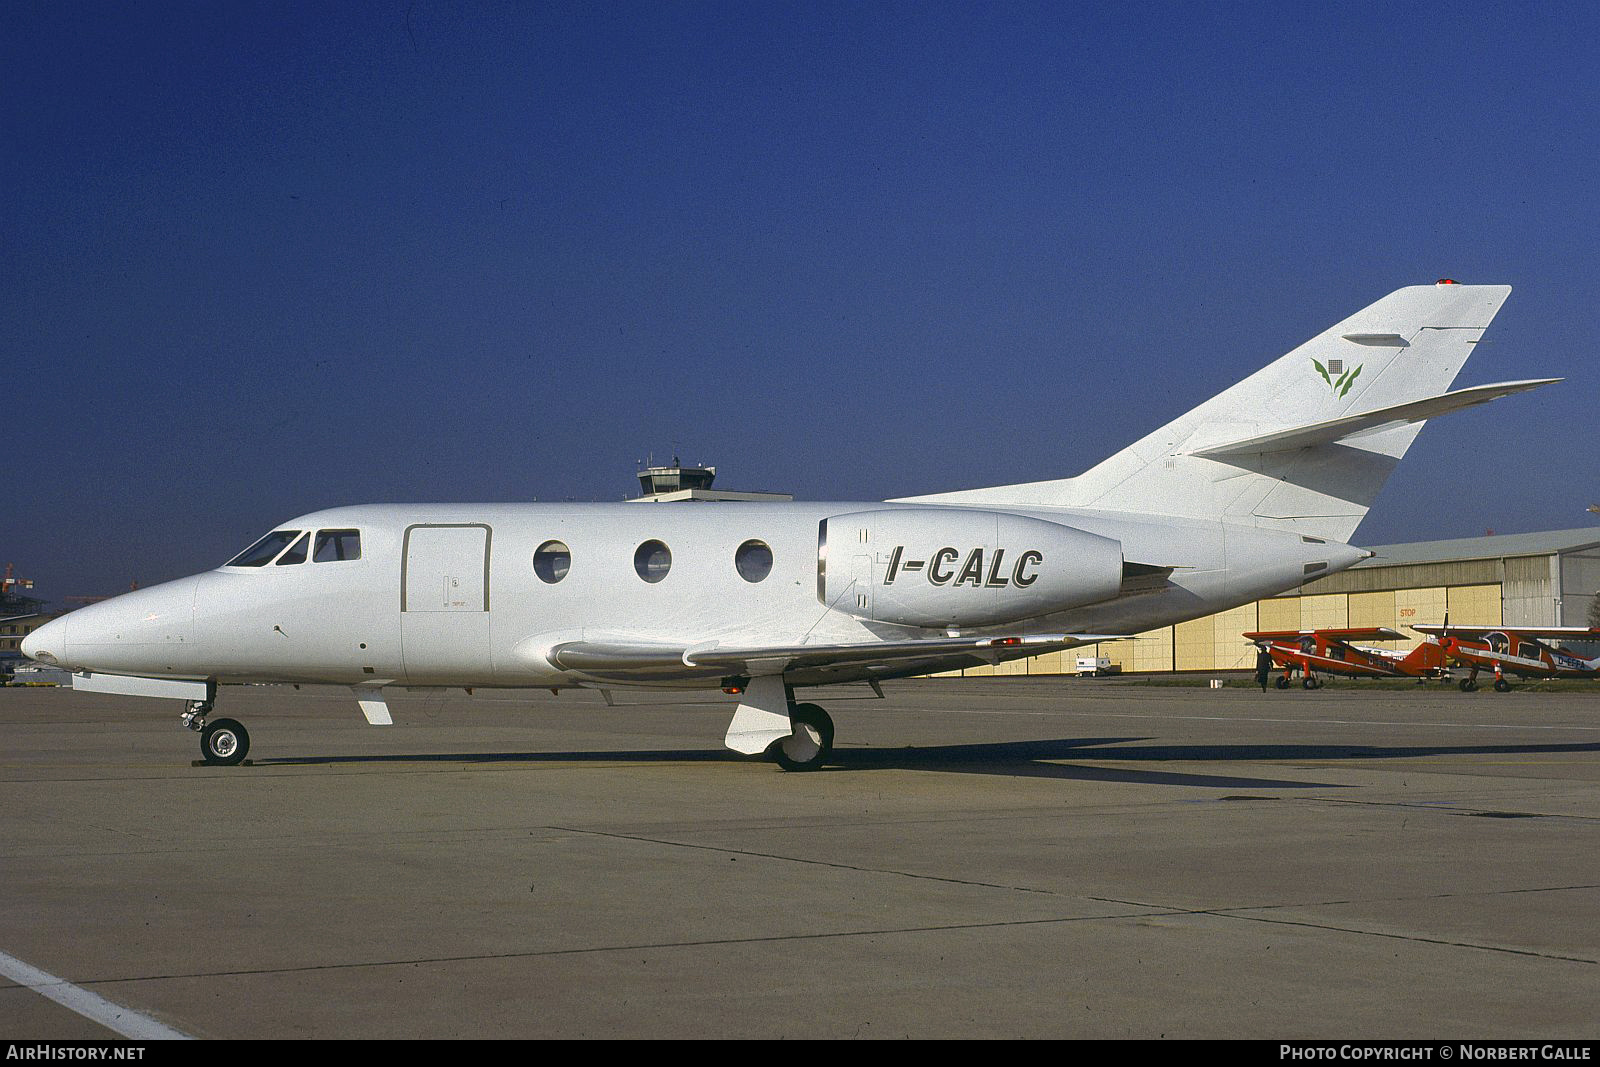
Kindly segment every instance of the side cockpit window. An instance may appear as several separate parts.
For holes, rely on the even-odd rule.
[[[261,567],[271,562],[288,545],[302,533],[297,530],[279,530],[268,534],[238,556],[231,560],[225,566],[246,567]]]
[[[361,558],[360,532],[352,529],[341,530],[320,530],[317,534],[313,562],[323,562],[356,560]]]

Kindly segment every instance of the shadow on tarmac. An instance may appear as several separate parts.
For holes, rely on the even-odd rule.
[[[836,749],[822,773],[889,770],[919,770],[1034,778],[1205,787],[1307,789],[1352,788],[1341,784],[1208,774],[1178,770],[1090,765],[1084,761],[1127,763],[1213,763],[1367,761],[1442,756],[1547,755],[1600,752],[1600,743],[1529,745],[1428,746],[1298,745],[1138,745],[1145,737],[1104,737],[917,747]],[[257,767],[439,763],[482,764],[573,764],[744,763],[761,761],[723,749],[561,752],[397,754],[289,757],[251,761]]]

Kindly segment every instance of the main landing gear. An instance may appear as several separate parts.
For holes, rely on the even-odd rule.
[[[792,688],[778,674],[752,678],[736,676],[724,679],[723,691],[740,696],[739,705],[728,728],[725,744],[734,751],[753,756],[763,755],[787,771],[807,771],[819,769],[830,759],[834,740],[834,725],[828,714],[819,705],[795,702]]]
[[[1477,678],[1478,671],[1475,666],[1470,672],[1467,678],[1461,679],[1458,683],[1459,689],[1463,692],[1475,692],[1478,688]],[[1511,683],[1500,670],[1496,669],[1493,687],[1496,691],[1501,693],[1510,692],[1513,687]]]
[[[819,705],[804,703],[793,705],[790,712],[791,733],[789,737],[774,742],[767,752],[785,771],[804,771],[819,769],[831,755],[834,737],[834,726],[830,716]]]
[[[191,701],[181,717],[185,727],[200,733],[201,751],[204,762],[209,765],[233,766],[243,761],[249,749],[249,736],[244,726],[236,720],[224,718],[208,721],[207,717],[214,707],[208,701]]]

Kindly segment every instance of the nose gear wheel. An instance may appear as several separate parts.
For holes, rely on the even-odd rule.
[[[234,766],[242,762],[249,749],[249,735],[243,725],[235,720],[222,718],[207,723],[201,731],[201,751],[205,763],[209,765]]]

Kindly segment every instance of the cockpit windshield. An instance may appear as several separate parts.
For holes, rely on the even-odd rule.
[[[297,530],[279,530],[267,535],[229,562],[226,566],[249,567],[261,567],[272,561],[283,549],[302,532]]]
[[[235,567],[263,567],[275,561],[278,567],[305,563],[309,555],[314,563],[359,560],[362,556],[360,531],[352,529],[325,529],[316,531],[313,542],[312,531],[280,530],[270,533],[224,566]]]

